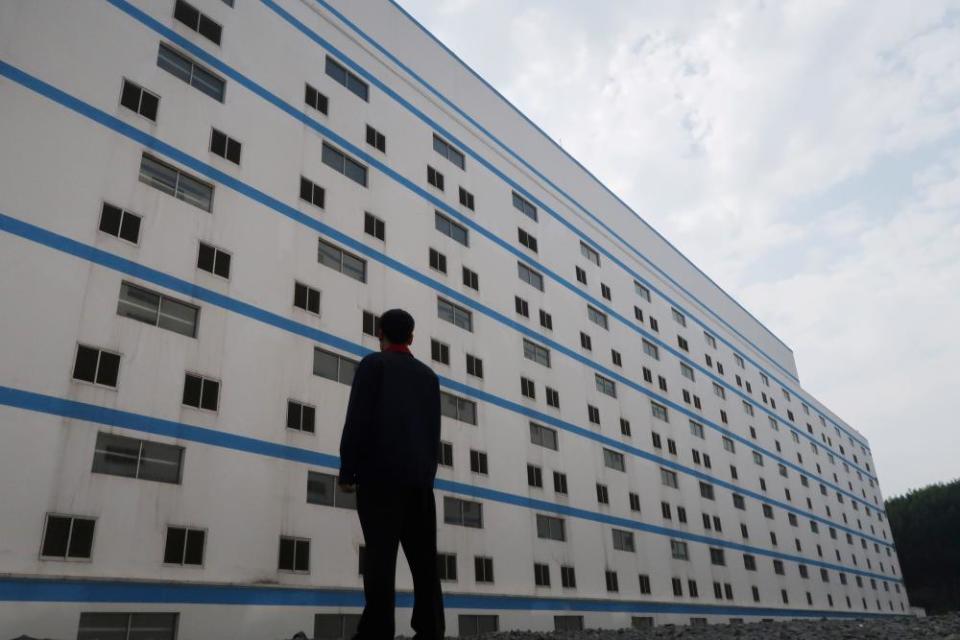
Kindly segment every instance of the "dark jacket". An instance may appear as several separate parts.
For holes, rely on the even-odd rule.
[[[410,354],[397,352],[375,352],[361,359],[354,378],[340,446],[341,467],[339,481],[343,483],[398,484],[407,486],[432,487],[438,464],[441,418],[439,380],[433,371]]]

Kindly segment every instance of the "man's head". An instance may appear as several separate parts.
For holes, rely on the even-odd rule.
[[[380,318],[380,331],[381,349],[391,344],[398,345],[408,345],[412,343],[414,326],[415,325],[413,317],[406,311],[401,309],[390,309],[382,314]]]

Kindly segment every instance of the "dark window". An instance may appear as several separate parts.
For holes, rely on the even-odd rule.
[[[384,134],[378,131],[374,128],[368,125],[366,127],[366,141],[368,145],[372,146],[378,150],[385,153],[385,147],[386,147]]]
[[[301,572],[309,572],[310,562],[310,540],[306,539],[281,536],[280,539],[278,569],[282,571]]]
[[[463,283],[464,285],[475,290],[479,291],[479,277],[477,273],[466,267],[462,267]]]
[[[482,511],[482,504],[478,502],[469,501],[449,496],[444,496],[444,523],[458,525],[475,528],[482,528],[483,524]],[[492,580],[492,570],[491,572],[491,582]]]
[[[236,164],[240,165],[241,151],[241,143],[222,132],[214,128],[212,132],[210,144],[210,151],[216,155],[220,156]]]
[[[103,639],[130,640],[140,639],[173,640],[177,637],[178,614],[154,612],[146,613],[120,613],[82,612],[80,616],[77,640],[99,640]]]
[[[139,173],[139,180],[144,183],[161,191],[208,212],[212,212],[212,205],[214,189],[213,185],[202,181],[174,167],[143,153]]]
[[[523,299],[518,296],[515,296],[515,309],[516,313],[524,317],[529,317],[529,305],[527,301]]]
[[[446,260],[446,256],[442,254],[433,248],[429,248],[429,266],[432,268],[445,274],[447,271]]]
[[[536,586],[550,586],[550,582],[549,565],[541,563],[534,563],[535,583]]]
[[[148,91],[142,87],[128,80],[124,79],[121,93],[120,104],[125,107],[155,122],[157,118],[160,97]]]
[[[547,312],[541,309],[539,313],[540,317],[540,324],[545,328],[552,331],[552,316]]]
[[[644,595],[649,595],[651,592],[651,584],[649,576],[644,574],[639,574],[639,583],[640,593]]]
[[[472,331],[472,312],[464,308],[449,302],[441,298],[438,298],[438,317],[468,331]]]
[[[308,471],[307,478],[307,503],[316,505],[329,506],[346,509],[356,509],[356,493],[347,493],[340,488],[335,475],[312,471]]]
[[[100,231],[135,244],[138,242],[141,223],[141,217],[128,211],[107,203],[103,203],[99,227]]]
[[[465,246],[469,246],[469,238],[467,228],[455,222],[438,211],[435,211],[435,229],[445,235],[451,238],[457,242]]]
[[[205,531],[200,529],[193,529],[182,527],[171,527],[167,528],[164,556],[164,564],[189,565],[199,566],[203,564],[205,541]]]
[[[349,253],[337,246],[320,238],[318,249],[318,262],[344,274],[361,282],[366,282],[366,270],[367,264],[365,260]]]
[[[617,571],[606,570],[605,575],[606,587],[608,591],[613,592],[619,592],[618,581]]]
[[[495,632],[499,630],[497,615],[489,615],[459,614],[458,621],[459,636],[463,637]],[[492,582],[492,580],[477,580],[482,581]],[[492,559],[490,561],[492,568]]]
[[[161,43],[159,47],[157,65],[161,68],[197,89],[220,102],[224,102],[225,81],[189,58],[175,51],[167,45]]]
[[[73,375],[74,379],[111,387],[116,387],[119,373],[120,355],[95,348],[79,345],[77,351]]]
[[[322,162],[357,183],[365,187],[367,186],[367,167],[331,145],[324,141],[322,149]]]
[[[512,198],[513,206],[536,222],[537,219],[537,208],[527,200],[515,192],[512,192]]]
[[[346,385],[351,385],[359,362],[344,356],[315,347],[313,370],[314,375],[336,381]]]
[[[464,154],[447,142],[435,134],[433,135],[433,147],[435,151],[461,169],[465,169],[465,161]]]
[[[542,476],[542,472],[541,468],[535,465],[527,464],[527,470],[528,486],[536,488],[543,488]]]
[[[307,83],[305,86],[305,103],[314,109],[324,114],[328,114],[328,100],[327,96],[321,93],[316,89]]]
[[[211,19],[183,0],[177,0],[174,11],[174,18],[181,22],[208,39],[218,45],[221,43],[222,30],[222,26]]]
[[[545,392],[546,396],[547,405],[555,408],[559,408],[560,404],[559,399],[559,392],[556,390],[546,386]]]
[[[287,428],[309,433],[315,433],[315,416],[316,412],[315,407],[292,400],[288,400],[287,405],[287,419],[286,424]]]
[[[470,463],[471,471],[475,473],[486,475],[488,474],[488,458],[487,453],[471,449],[470,454]]]
[[[525,377],[521,377],[521,391],[522,395],[531,399],[536,399],[535,385],[534,381]]]
[[[325,192],[324,188],[301,176],[300,183],[300,199],[308,202],[318,207],[323,208],[325,199]]]
[[[608,300],[611,300],[612,296],[610,287],[608,285],[601,283],[601,291],[602,297]]]
[[[567,478],[566,474],[559,472],[555,471],[553,472],[554,486],[554,491],[559,494],[568,494]]]
[[[431,339],[431,359],[438,362],[449,365],[449,346],[438,341],[439,340]]]
[[[575,568],[571,566],[561,566],[561,583],[564,588],[576,588],[576,583]]]
[[[369,94],[368,85],[355,74],[347,70],[344,66],[337,62],[328,55],[325,62],[325,71],[327,75],[362,99],[368,102]]]
[[[471,354],[466,354],[466,370],[468,374],[479,378],[483,378],[483,360]]]
[[[73,558],[77,559],[84,558],[89,559],[92,555],[92,546],[95,520],[90,518],[49,514],[47,518],[41,550],[41,556],[47,558]]]
[[[441,441],[439,450],[438,465],[453,467],[453,447],[451,443],[443,441]]]
[[[364,232],[382,241],[385,241],[385,222],[377,217],[365,211],[364,218]]]
[[[521,228],[518,228],[518,239],[519,243],[534,252],[538,251],[537,239],[533,236]]]
[[[541,514],[536,514],[537,534],[539,538],[561,541],[565,541],[565,524],[563,518],[554,517]]]
[[[444,190],[444,175],[428,164],[427,169],[427,179],[429,184],[442,191]]]
[[[320,314],[320,308],[321,292],[301,283],[295,281],[294,306],[316,314]]]
[[[437,553],[438,569],[438,576],[440,580],[449,581],[457,581],[457,569],[456,554]],[[346,637],[344,640],[348,640]]]
[[[554,450],[558,450],[558,442],[557,431],[551,428],[531,422],[530,427],[531,443]]]
[[[231,259],[231,255],[223,250],[201,242],[199,245],[197,267],[202,270],[209,272],[224,278],[229,278]]]
[[[575,268],[576,272],[576,279],[581,283],[585,285],[587,284],[587,278],[586,271],[577,265]]]
[[[180,483],[184,449],[182,447],[99,432],[97,436],[92,472],[176,484]]]
[[[466,207],[471,210],[475,209],[474,195],[462,187],[459,187],[459,200],[460,204]]]
[[[477,425],[476,403],[470,400],[456,396],[447,392],[441,392],[441,414],[450,418],[470,424]]]
[[[217,411],[219,398],[220,384],[218,381],[195,374],[187,373],[185,376],[182,403],[187,406],[213,411]]]

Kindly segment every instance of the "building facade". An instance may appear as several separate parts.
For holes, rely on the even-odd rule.
[[[382,0],[92,0],[83,3],[9,2],[0,4],[0,187],[0,637],[24,634],[55,638],[277,638],[302,630],[321,638],[348,636],[362,605],[362,537],[350,496],[335,491],[338,443],[354,365],[373,348],[377,313],[400,305],[417,317],[414,353],[439,373],[444,394],[443,448],[436,489],[448,635],[485,631],[753,621],[768,618],[903,615],[908,605],[867,440],[802,389],[791,350],[397,6]],[[410,634],[411,578],[402,556],[398,565],[398,633]]]

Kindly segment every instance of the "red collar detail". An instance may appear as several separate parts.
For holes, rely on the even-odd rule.
[[[411,354],[411,353],[407,345],[401,344],[391,344],[384,349],[384,351]]]

